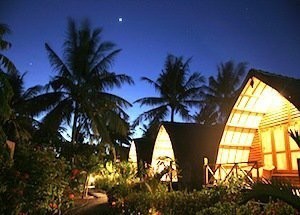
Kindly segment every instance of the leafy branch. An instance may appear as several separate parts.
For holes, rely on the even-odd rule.
[[[300,148],[300,139],[299,132],[297,130],[291,131],[293,130],[289,129],[289,134],[291,138],[295,141],[299,148]]]

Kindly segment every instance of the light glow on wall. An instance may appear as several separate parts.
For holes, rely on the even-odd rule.
[[[232,110],[224,130],[220,144],[217,159],[217,163],[232,163],[247,162],[249,157],[251,147],[255,134],[264,115],[269,111],[283,107],[285,100],[277,91],[258,79],[254,77],[248,80],[248,82],[237,100]],[[267,156],[265,162],[266,163],[272,163],[272,158]],[[269,141],[267,136],[262,136],[263,140],[265,137],[265,142]],[[285,168],[284,164],[279,168]],[[281,155],[278,155],[280,159],[282,158]],[[265,150],[269,150],[269,148],[265,148]]]
[[[136,166],[137,166],[137,155],[135,143],[133,140],[130,146],[128,161],[131,162]]]
[[[155,143],[153,153],[151,165],[154,171],[154,173],[158,173],[162,171],[164,168],[164,166],[168,166],[170,165],[169,160],[175,161],[175,158],[173,149],[171,141],[167,132],[163,125],[161,126],[158,133]],[[178,179],[176,175],[174,174],[171,180],[175,182],[179,180]],[[165,175],[162,179],[162,181],[170,181],[170,178]],[[174,162],[172,164],[173,172],[176,172],[176,166]],[[165,158],[166,157],[171,158],[168,160],[166,159],[162,160],[161,158]]]

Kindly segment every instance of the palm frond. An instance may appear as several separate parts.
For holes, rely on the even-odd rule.
[[[121,50],[122,49],[119,49],[115,50],[110,53],[104,57],[91,69],[91,73],[100,73],[107,70],[108,68],[112,66],[114,59],[114,58]]]
[[[7,73],[13,73],[17,71],[16,67],[15,66],[11,60],[10,62],[10,59],[5,56],[1,54],[0,55],[0,66],[1,66],[6,69]]]
[[[42,120],[42,121],[49,129],[57,131],[65,118],[67,120],[70,116],[73,110],[72,105],[72,101],[65,99],[59,103],[50,111],[47,114]]]
[[[146,98],[141,98],[133,102],[136,103],[140,103],[140,106],[146,105],[151,106],[166,104],[167,103],[165,99],[160,97],[144,97]]]
[[[50,60],[50,63],[54,70],[58,72],[59,75],[64,76],[71,76],[71,74],[67,67],[61,59],[52,49],[47,43],[45,43],[45,47],[47,51],[49,60]]]

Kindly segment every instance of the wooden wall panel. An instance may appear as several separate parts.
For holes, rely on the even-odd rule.
[[[265,128],[267,128],[275,126],[284,124],[288,124],[293,121],[298,121],[300,118],[300,111],[298,110],[292,105],[287,101],[286,101],[284,105],[277,109],[266,113],[262,120],[260,124],[260,129]]]
[[[249,160],[250,162],[254,161],[258,161],[259,166],[263,165],[262,164],[263,157],[262,154],[261,145],[260,141],[259,134],[258,130],[257,130],[253,139],[253,140],[250,151]]]

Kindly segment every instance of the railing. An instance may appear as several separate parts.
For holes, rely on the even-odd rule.
[[[204,163],[204,186],[210,186],[218,184],[220,182],[226,181],[232,176],[242,176],[245,182],[246,183],[250,185],[259,180],[259,173],[258,162],[254,161],[255,162],[244,162],[236,163],[214,164],[209,164],[207,160],[205,160]]]

